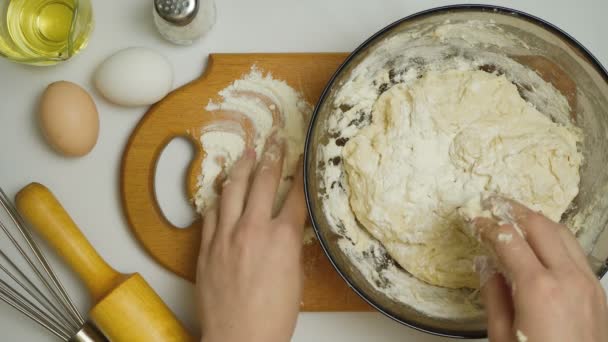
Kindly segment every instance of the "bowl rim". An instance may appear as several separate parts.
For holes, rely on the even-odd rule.
[[[461,332],[445,329],[440,329],[418,324],[408,320],[399,318],[395,315],[382,307],[351,281],[343,270],[338,266],[326,245],[327,243],[320,232],[312,207],[310,185],[308,180],[309,174],[310,153],[312,136],[315,130],[319,110],[327,97],[337,78],[356,56],[383,35],[389,31],[407,21],[440,13],[459,11],[486,12],[491,12],[516,16],[538,25],[559,36],[577,48],[608,84],[608,73],[599,60],[581,43],[568,33],[546,20],[519,10],[501,6],[481,4],[457,4],[431,8],[409,15],[386,26],[367,39],[353,51],[337,69],[327,83],[314,109],[307,132],[304,153],[304,187],[307,207],[312,226],[323,250],[333,267],[350,288],[369,305],[385,316],[401,324],[416,330],[437,336],[462,339],[479,339],[488,337],[487,330],[482,330],[466,332]],[[608,272],[608,268],[604,268],[598,276],[601,278]]]

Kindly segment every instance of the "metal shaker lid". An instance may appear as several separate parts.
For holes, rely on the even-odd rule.
[[[155,9],[161,18],[172,24],[179,26],[184,26],[189,24],[193,20],[197,13],[199,8],[199,0],[154,0]]]

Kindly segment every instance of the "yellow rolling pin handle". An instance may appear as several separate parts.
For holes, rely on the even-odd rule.
[[[16,197],[16,205],[21,214],[42,237],[49,243],[80,277],[85,283],[96,303],[88,315],[99,329],[113,342],[190,342],[195,341],[162,300],[139,274],[125,275],[114,270],[99,256],[52,193],[41,184],[32,183],[20,191]]]
[[[32,183],[21,190],[16,196],[16,205],[20,213],[31,225],[55,250],[63,259],[78,275],[82,279],[89,291],[93,300],[97,302],[122,281],[125,277],[107,264],[97,253],[86,238],[80,231],[69,215],[51,192],[43,185],[36,183]]]

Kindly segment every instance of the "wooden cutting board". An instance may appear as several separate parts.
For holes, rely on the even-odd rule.
[[[124,151],[121,174],[121,193],[123,206],[129,225],[136,237],[155,260],[172,272],[191,281],[195,280],[195,269],[199,246],[201,224],[199,219],[186,229],[175,228],[162,214],[155,196],[154,183],[156,164],[165,146],[175,137],[187,137],[197,149],[196,156],[191,162],[185,187],[188,197],[192,198],[195,191],[196,180],[204,154],[199,139],[200,128],[211,120],[204,109],[210,100],[221,102],[217,93],[250,71],[251,66],[255,64],[262,70],[271,72],[275,78],[284,80],[303,95],[309,103],[315,104],[328,80],[347,55],[342,53],[330,54],[210,54],[207,69],[200,78],[176,90],[151,108],[143,117],[133,132]],[[322,251],[318,241],[304,247],[305,273],[305,286],[301,310],[306,311],[367,311],[371,308],[359,298],[337,274]]]

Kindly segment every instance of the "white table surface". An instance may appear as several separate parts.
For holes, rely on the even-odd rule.
[[[120,271],[139,271],[181,319],[194,331],[199,330],[193,306],[193,286],[157,265],[145,252],[129,232],[119,201],[119,169],[121,157],[127,138],[147,108],[126,109],[111,105],[100,97],[93,88],[91,78],[94,70],[104,58],[123,47],[138,46],[154,48],[167,56],[174,65],[176,86],[186,83],[201,74],[209,52],[278,52],[351,51],[366,38],[390,22],[421,10],[458,2],[430,0],[368,0],[217,0],[218,21],[212,32],[203,40],[190,47],[178,47],[162,40],[156,31],[151,18],[151,0],[94,0],[96,27],[88,47],[73,60],[58,66],[44,68],[23,66],[0,59],[0,184],[11,197],[23,186],[32,181],[38,181],[50,187],[58,197],[102,256]],[[93,94],[100,112],[101,130],[98,143],[92,153],[81,159],[67,159],[59,156],[49,149],[41,137],[35,117],[37,100],[47,84],[59,80],[67,80],[81,84]],[[449,340],[420,333],[400,325],[376,313],[307,313],[301,315],[293,341],[408,341],[435,342]],[[608,3],[604,0],[581,0],[575,1],[537,0],[533,1],[492,1],[488,2],[522,10],[548,20],[573,35],[595,54],[604,65],[608,65],[608,42],[605,38]],[[164,156],[157,177],[162,206],[173,221],[187,223],[192,214],[181,194],[181,177],[190,153],[185,142],[174,142]],[[53,341],[51,336],[5,305],[0,305],[0,339],[4,341]],[[58,271],[83,312],[90,306],[84,289],[65,267],[58,267]]]

